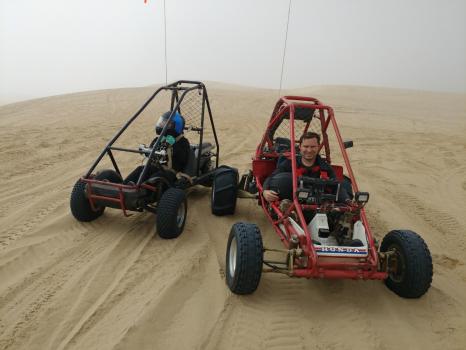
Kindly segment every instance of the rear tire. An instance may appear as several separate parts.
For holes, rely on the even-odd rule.
[[[215,173],[212,188],[211,206],[212,214],[219,216],[234,214],[236,206],[237,197],[238,173],[237,169],[224,166],[217,168]]]
[[[113,183],[122,183],[123,181],[122,177],[115,171],[110,169],[106,169],[98,172],[97,173],[94,179],[102,181],[106,181],[106,180]]]
[[[78,221],[87,222],[93,221],[102,215],[105,209],[105,207],[98,208],[97,212],[93,210],[86,195],[86,183],[80,179],[75,184],[72,191],[70,201],[70,208],[73,215]]]
[[[253,224],[239,222],[233,225],[231,229],[227,245],[226,258],[226,282],[229,288],[233,293],[243,295],[253,293],[257,288],[261,278],[263,259],[263,245],[260,231],[257,225]]]
[[[185,192],[183,190],[176,188],[169,188],[163,193],[157,206],[156,227],[158,233],[161,238],[168,239],[172,239],[177,237],[182,233],[186,221],[187,211],[187,201]]]
[[[425,242],[417,233],[407,230],[395,230],[389,232],[384,238],[381,245],[380,252],[386,252],[390,250],[395,250],[395,257],[394,264],[391,264],[391,270],[388,277],[385,281],[386,286],[391,290],[400,296],[406,298],[418,298],[425,294],[430,287],[432,281],[433,269],[431,254]]]

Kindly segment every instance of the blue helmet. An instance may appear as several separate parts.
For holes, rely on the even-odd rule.
[[[183,133],[183,130],[185,125],[185,121],[183,117],[176,111],[169,123],[167,130],[168,131],[174,132],[177,136]],[[160,134],[165,126],[172,112],[173,111],[168,111],[163,114],[160,117],[156,125],[155,129],[157,134],[160,135]]]

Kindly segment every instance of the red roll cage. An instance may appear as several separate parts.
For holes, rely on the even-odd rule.
[[[295,96],[283,96],[276,104],[266,130],[256,150],[252,163],[253,173],[259,193],[259,202],[272,225],[287,249],[293,249],[292,237],[298,237],[301,257],[294,251],[291,255],[288,274],[298,277],[306,277],[368,279],[387,279],[387,272],[381,272],[375,241],[368,222],[363,205],[334,203],[331,208],[300,203],[297,196],[298,182],[296,158],[297,153],[295,145],[300,141],[296,137],[295,122],[296,118],[305,122],[301,135],[308,131],[312,120],[319,121],[322,140],[319,152],[324,151],[325,159],[335,170],[338,180],[343,180],[343,166],[332,165],[328,132],[329,128],[333,127],[346,170],[348,176],[351,181],[353,192],[357,192],[358,188],[343,141],[336,122],[333,109],[314,98]],[[359,256],[347,258],[319,256],[313,243],[312,234],[308,228],[302,210],[314,210],[324,212],[330,209],[353,213],[364,225],[368,243],[367,254],[363,257]],[[293,200],[290,206],[282,211],[279,202],[268,203],[263,197],[263,182],[275,169],[279,155],[274,146],[274,133],[284,120],[289,120],[289,135],[291,146],[289,151],[283,154],[291,160],[293,185]],[[297,216],[297,220],[300,227],[296,227],[296,222],[289,216],[294,212]],[[306,264],[298,264],[298,259],[307,258]]]

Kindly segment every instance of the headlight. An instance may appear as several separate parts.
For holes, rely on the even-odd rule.
[[[369,199],[369,193],[367,192],[356,192],[355,195],[355,201],[360,204],[367,203]]]
[[[301,200],[306,200],[309,196],[309,192],[305,191],[298,191],[298,199]]]

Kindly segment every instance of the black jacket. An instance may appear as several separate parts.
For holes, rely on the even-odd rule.
[[[173,152],[172,167],[175,171],[179,172],[184,170],[188,163],[190,155],[191,150],[189,141],[183,136],[174,143],[173,147]],[[151,147],[154,145],[158,138],[157,136],[151,143],[150,146]],[[167,132],[167,135],[170,135],[170,132]],[[175,137],[175,135],[171,135]]]
[[[184,171],[185,168],[189,160],[190,152],[190,145],[188,140],[183,136],[183,137],[178,140],[173,146],[173,153],[172,166],[174,170],[179,171]]]
[[[310,167],[305,166],[302,162],[302,158],[299,154],[296,159],[297,171],[297,176],[307,176],[313,178],[320,178],[337,179],[335,172],[331,166],[317,154],[314,164]],[[271,178],[277,174],[286,172],[291,173],[292,171],[292,163],[290,159],[286,159],[278,163],[277,167],[272,173],[264,182],[263,189],[269,189],[269,183]],[[348,194],[341,186],[338,200],[343,202],[350,198]]]
[[[315,178],[319,178],[323,175],[330,179],[336,179],[335,173],[332,167],[318,155],[317,155],[313,166],[309,167],[305,166],[302,162],[301,156],[297,156],[297,171],[299,177],[303,175]],[[270,178],[277,174],[285,172],[292,172],[292,163],[290,159],[286,159],[278,163],[277,167],[269,177],[265,180],[264,184],[264,188],[267,188],[267,185],[270,180]]]

